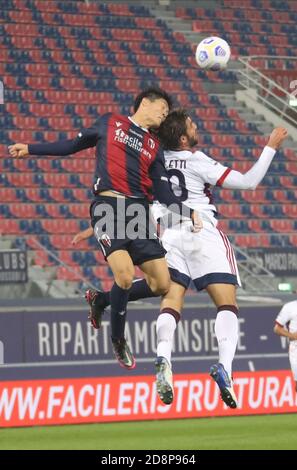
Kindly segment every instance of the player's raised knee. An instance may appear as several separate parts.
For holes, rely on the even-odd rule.
[[[167,294],[169,290],[170,284],[170,279],[168,278],[169,279],[165,279],[158,282],[153,282],[150,286],[151,290],[153,291],[156,296],[163,296]]]
[[[125,272],[120,272],[122,273],[118,273],[115,277],[115,281],[118,286],[123,289],[127,290],[131,288],[134,276],[132,274]]]

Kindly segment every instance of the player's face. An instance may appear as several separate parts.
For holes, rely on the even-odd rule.
[[[188,143],[190,147],[193,147],[198,144],[198,129],[196,123],[192,121],[192,120],[189,116],[186,121],[186,127],[187,133]]]
[[[169,109],[167,101],[162,98],[153,101],[147,100],[146,105],[147,103],[147,113],[150,118],[151,123],[150,127],[158,128],[161,124],[166,118],[169,112]]]

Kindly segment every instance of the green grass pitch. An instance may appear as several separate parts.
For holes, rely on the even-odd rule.
[[[85,449],[102,450],[206,450],[217,450],[288,449],[297,449],[296,431],[297,427],[297,417],[295,413],[286,415],[266,415],[260,416],[174,420],[120,423],[96,424],[6,429],[0,428],[0,450],[9,449],[52,449],[81,450]]]

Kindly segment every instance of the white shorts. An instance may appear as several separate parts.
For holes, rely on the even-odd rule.
[[[289,357],[292,373],[294,377],[294,380],[297,381],[297,341],[291,341],[289,345]]]
[[[166,252],[166,258],[172,280],[182,285],[187,289],[192,279],[198,291],[205,289],[210,284],[221,283],[237,285],[241,285],[236,261],[233,249],[226,235],[210,223],[204,221],[202,230],[198,233],[191,232],[191,222],[189,221],[179,226],[166,229],[162,237],[162,242]]]

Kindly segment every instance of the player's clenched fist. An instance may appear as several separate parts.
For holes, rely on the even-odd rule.
[[[288,135],[288,133],[286,129],[282,127],[276,127],[272,132],[269,138],[268,144],[267,145],[272,148],[274,149],[278,149],[282,143],[286,138]]]
[[[28,146],[27,144],[17,143],[8,147],[9,152],[12,157],[17,158],[25,157],[29,155]]]

